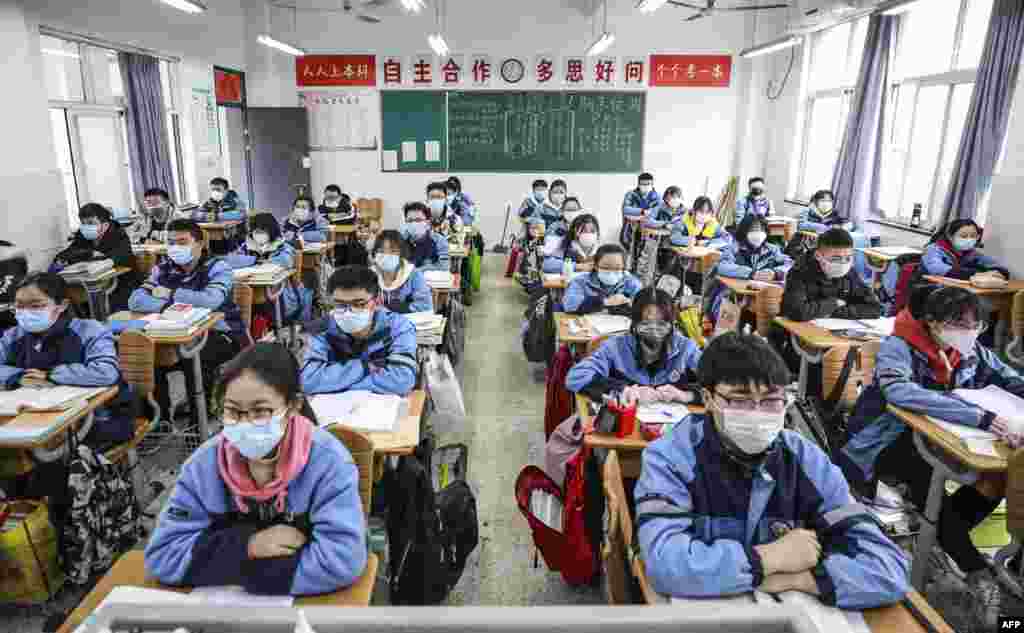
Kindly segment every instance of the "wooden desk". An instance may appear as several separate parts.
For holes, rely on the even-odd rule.
[[[164,244],[140,244],[138,245],[133,245],[133,252],[135,256],[135,265],[134,269],[142,276],[148,277],[162,256],[166,255],[168,247]]]
[[[319,271],[321,267],[322,259],[325,253],[329,252],[328,244],[324,243],[314,243],[310,244],[306,244],[299,253],[301,258],[300,266],[300,270],[306,270]]]
[[[93,413],[99,408],[111,401],[117,394],[119,390],[118,386],[113,386],[89,399],[87,406],[71,415],[50,429],[43,435],[33,439],[0,439],[0,448],[7,449],[37,449],[54,450],[64,443],[59,437],[70,430],[84,420],[88,424]],[[6,416],[0,417],[0,426],[14,422],[30,424],[41,424],[59,418],[60,412],[23,412],[16,416]]]
[[[461,273],[452,273],[452,282],[450,286],[442,287],[433,285],[427,280],[427,285],[431,289],[435,312],[442,313],[447,304],[449,296],[453,293],[457,293],[461,285]]]
[[[799,378],[799,393],[801,397],[806,397],[810,365],[820,363],[825,352],[836,347],[860,346],[862,342],[838,336],[827,330],[810,322],[799,322],[781,317],[775,317],[774,323],[780,326],[789,333],[794,347],[801,358]]]
[[[668,248],[678,256],[691,261],[696,261],[696,266],[693,271],[705,275],[710,271],[714,264],[710,261],[712,256],[719,253],[720,249],[702,246],[677,246],[673,245]],[[688,267],[693,264],[687,264],[687,272],[689,272]]]
[[[407,414],[398,420],[397,430],[390,432],[374,432],[360,431],[373,441],[375,455],[411,455],[419,443],[420,437],[420,425],[427,393],[423,390],[414,390],[407,395],[408,409]],[[319,420],[321,426],[328,426],[333,422]]]
[[[767,218],[766,221],[768,228],[768,232],[769,236],[782,236],[787,245],[795,233],[798,223],[798,219],[789,217],[776,216]]]
[[[1024,280],[1010,280],[1004,288],[979,288],[972,285],[969,281],[925,274],[924,279],[932,283],[944,286],[962,288],[991,303],[993,310],[997,315],[997,322],[995,334],[995,345],[996,351],[1004,350],[1008,342],[1007,334],[1012,318],[1012,312],[1013,298],[1016,292],[1024,290]]]
[[[147,576],[144,563],[144,551],[134,550],[124,554],[95,586],[59,628],[57,633],[71,633],[90,615],[96,610],[101,602],[118,586],[131,586],[172,591],[186,594],[191,592],[191,588],[164,586]],[[369,552],[366,569],[354,585],[336,592],[322,595],[297,597],[295,601],[295,607],[322,606],[336,606],[363,607],[369,604],[376,578],[379,561],[375,554]]]
[[[243,221],[239,220],[230,220],[232,221],[208,222],[200,222],[198,223],[204,234],[204,246],[209,251],[209,244],[213,241],[222,241],[232,237],[237,227],[242,225]]]
[[[117,289],[119,277],[135,269],[127,267],[116,267],[94,277],[77,277],[65,278],[68,286],[68,298],[72,303],[77,304],[88,303],[92,319],[103,322],[107,320],[109,313],[109,296]]]
[[[750,280],[739,279],[718,275],[717,280],[724,285],[735,294],[741,296],[756,296],[764,286],[758,284],[765,284],[771,282],[753,282]],[[782,284],[771,284],[780,287],[782,287]]]
[[[567,288],[570,280],[563,275],[556,275],[548,273],[542,274],[542,284],[545,289],[554,290],[563,290]]]
[[[601,336],[591,331],[582,315],[578,315],[561,312],[556,312],[552,314],[555,321],[557,345],[565,344],[582,347],[582,355],[589,355],[605,340],[614,334]],[[569,323],[577,323],[581,328],[575,332],[570,331]]]

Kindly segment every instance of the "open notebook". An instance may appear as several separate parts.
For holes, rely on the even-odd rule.
[[[325,427],[334,424],[340,424],[359,431],[376,432],[394,432],[403,399],[398,396],[377,394],[367,391],[358,390],[340,393],[315,395],[309,401],[320,425]]]
[[[52,388],[42,389],[20,388],[10,391],[0,392],[0,416],[15,416],[24,411],[62,411],[70,409],[77,403],[104,391],[106,387],[93,388],[68,386],[58,386]]]
[[[1024,420],[1024,399],[1006,391],[996,385],[990,385],[982,389],[957,389],[952,391],[952,395],[1001,417],[1013,420]],[[959,438],[964,445],[973,453],[995,457],[999,456],[994,446],[997,437],[994,433],[973,427],[944,421],[929,416],[928,419]]]
[[[598,314],[596,313],[587,315],[583,318],[589,327],[596,335],[600,336],[629,331],[631,324],[630,318],[624,316],[605,314]]]

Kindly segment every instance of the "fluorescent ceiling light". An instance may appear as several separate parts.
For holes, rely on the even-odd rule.
[[[206,7],[200,3],[194,0],[160,0],[165,4],[190,14],[198,14],[206,11]]]
[[[267,35],[260,35],[257,39],[258,42],[266,46],[277,49],[294,56],[302,56],[306,54],[304,50],[298,48],[277,40]]]
[[[889,3],[880,7],[882,15],[892,16],[904,13],[912,9],[921,2],[918,0],[908,0],[906,1]]]
[[[641,13],[653,13],[667,3],[668,0],[641,0],[637,7]]]
[[[53,49],[45,48],[47,49],[42,49],[42,53],[54,56],[66,57],[70,58],[79,59],[80,55],[77,53],[62,50],[58,49]]]
[[[428,37],[428,43],[435,54],[439,57],[446,56],[449,52],[449,48],[440,32],[429,36]]]
[[[409,12],[414,13],[420,13],[425,5],[423,0],[401,0],[401,4],[404,9]]]
[[[749,48],[741,51],[740,56],[744,58],[752,58],[793,47],[800,43],[800,38],[796,36],[791,35]]]
[[[609,48],[615,40],[615,36],[611,33],[606,31],[590,46],[586,53],[587,56],[594,56],[599,55]]]

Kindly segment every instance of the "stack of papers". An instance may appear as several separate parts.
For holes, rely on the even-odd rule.
[[[22,416],[15,417],[4,423],[0,424],[0,440],[8,442],[32,442],[48,436],[56,429],[79,414],[90,405],[86,399],[72,401],[68,409],[48,415]]]
[[[427,283],[432,289],[452,289],[454,281],[452,274],[446,271],[425,271],[424,276]]]
[[[233,275],[234,279],[239,280],[243,279],[250,282],[272,282],[278,280],[281,276],[287,272],[285,268],[276,264],[269,263],[234,270]]]
[[[590,314],[583,317],[592,332],[598,336],[602,336],[629,331],[631,324],[631,319],[625,316],[604,314]]]
[[[982,389],[957,389],[952,391],[952,395],[1011,421],[1024,421],[1024,399],[1006,391],[995,385],[991,385]],[[998,438],[994,433],[968,426],[948,422],[928,416],[928,419],[959,438],[965,447],[973,453],[993,457],[999,457],[994,445]]]
[[[359,431],[376,432],[394,432],[397,422],[402,400],[399,396],[375,394],[368,391],[357,390],[333,394],[321,394],[311,397],[310,404],[320,425],[325,427],[335,424],[340,424]]]
[[[212,311],[208,308],[192,306],[187,304],[174,304],[159,314],[149,315],[143,319],[147,322],[145,329],[146,333],[158,336],[176,336],[188,334],[194,331],[198,325],[207,319]]]
[[[891,336],[894,329],[895,321],[895,317],[885,318],[858,320],[836,319],[826,318],[813,320],[812,323],[817,326],[832,331],[860,331],[869,334],[881,336]]]
[[[436,313],[427,311],[412,313],[406,315],[413,323],[416,329],[417,339],[417,344],[422,346],[435,345],[440,345],[442,342],[446,320],[444,316]]]
[[[875,247],[870,250],[892,257],[898,257],[902,255],[912,254],[916,255],[921,253],[921,250],[916,248],[897,246],[890,247]]]
[[[114,268],[114,262],[110,259],[104,259],[100,260],[77,263],[66,267],[59,273],[66,278],[93,278],[111,270]]]
[[[910,516],[905,509],[906,505],[901,495],[883,482],[878,482],[874,502],[866,502],[865,507],[891,534],[906,534],[911,531]]]
[[[106,387],[91,387],[57,386],[52,388],[42,389],[20,388],[10,391],[0,392],[0,416],[15,416],[24,411],[62,411],[70,409],[78,403],[104,391]]]
[[[689,410],[685,404],[677,403],[670,403],[666,402],[638,406],[637,411],[637,420],[642,423],[649,424],[671,424],[679,421],[689,415]]]

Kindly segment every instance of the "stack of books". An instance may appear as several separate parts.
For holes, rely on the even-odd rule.
[[[114,263],[110,258],[85,262],[80,262],[66,267],[59,273],[66,279],[85,279],[94,278],[114,268]]]
[[[433,346],[442,344],[444,329],[446,322],[446,318],[442,315],[430,311],[411,313],[406,315],[413,323],[416,329],[417,339],[417,344],[423,346]]]
[[[452,274],[446,271],[427,271],[423,274],[428,285],[431,289],[440,290],[449,290],[453,288],[454,280]]]
[[[157,315],[150,315],[145,318],[147,322],[145,329],[146,333],[155,336],[168,336],[168,337],[189,335],[195,331],[201,323],[205,321],[211,313],[210,308],[198,307],[187,304],[176,303]]]
[[[276,264],[263,264],[259,265],[237,269],[233,271],[233,277],[237,280],[244,280],[248,282],[275,282],[288,272],[286,269]]]

